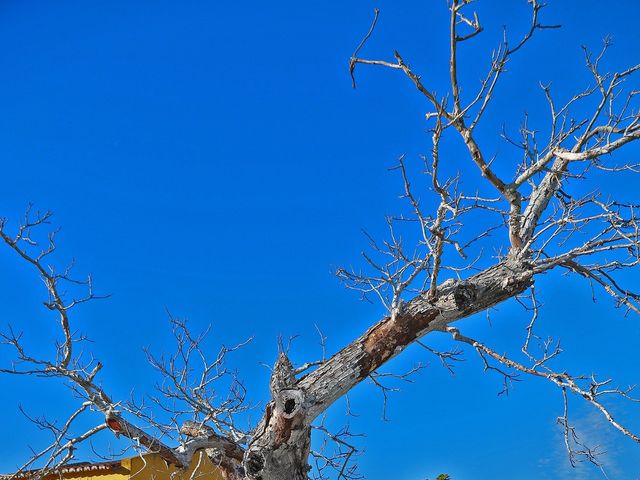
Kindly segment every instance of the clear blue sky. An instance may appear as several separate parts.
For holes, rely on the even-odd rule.
[[[358,70],[359,89],[352,90],[346,63],[369,24],[374,6],[382,9],[378,29],[363,54],[390,59],[393,48],[399,50],[435,90],[446,91],[446,1],[292,1],[268,2],[142,1],[13,1],[0,4],[0,147],[1,169],[0,216],[18,219],[28,202],[56,213],[62,262],[75,256],[79,272],[92,272],[97,290],[113,296],[77,311],[74,325],[93,339],[90,349],[105,364],[101,382],[114,398],[126,398],[133,387],[139,392],[150,391],[154,380],[141,348],[170,349],[165,309],[201,328],[212,322],[211,347],[255,336],[255,341],[234,359],[255,401],[266,399],[268,372],[259,362],[273,363],[278,335],[300,335],[291,352],[296,361],[315,360],[320,354],[314,324],[328,336],[328,352],[335,352],[378,319],[383,311],[342,288],[332,274],[336,265],[357,265],[365,243],[360,228],[382,235],[384,215],[397,211],[401,184],[387,170],[403,152],[412,160],[428,149],[424,103],[409,82],[397,72],[365,67]],[[353,431],[366,433],[360,470],[370,479],[420,480],[446,471],[456,480],[600,479],[596,470],[568,468],[556,417],[563,411],[559,392],[540,381],[525,379],[507,396],[497,396],[501,379],[486,373],[471,351],[453,378],[422,350],[412,348],[392,363],[398,371],[422,360],[432,364],[389,400],[389,422],[381,421],[382,403],[378,390],[364,384],[351,393],[351,408],[360,416],[345,418],[342,401],[328,413],[333,424],[349,423]],[[497,137],[503,122],[515,129],[525,110],[544,123],[547,107],[536,84],[553,80],[558,97],[565,99],[586,83],[580,45],[599,48],[602,36],[615,35],[607,65],[615,69],[639,62],[638,3],[630,0],[606,4],[595,0],[555,0],[543,13],[543,19],[564,27],[537,36],[511,64],[482,131],[482,142],[490,152],[504,152],[500,165],[507,169],[517,161]],[[613,376],[623,384],[640,380],[636,351],[640,318],[623,318],[606,297],[593,305],[587,285],[559,277],[541,279],[538,293],[545,306],[543,332],[563,339],[567,368]],[[9,378],[1,377],[0,471],[10,471],[46,440],[18,414],[18,402],[33,414],[61,415],[74,405],[70,393],[52,381]],[[33,273],[5,249],[0,250],[0,324],[20,325],[36,350],[44,352],[57,330],[41,306],[44,291]],[[475,55],[463,54],[463,80],[473,87],[506,22],[513,25],[513,35],[523,32],[528,22],[526,1],[486,0],[479,5],[486,31],[477,38]],[[640,479],[640,447],[606,427],[589,408],[574,401],[574,420],[586,439],[604,446],[609,478]],[[460,327],[500,348],[518,349],[527,318],[520,308],[507,304],[493,314],[491,327],[483,316],[462,322]],[[599,185],[634,197],[633,180],[617,176],[614,183]],[[628,404],[617,409],[632,427],[640,428],[640,413]],[[477,181],[464,156],[451,159],[469,177],[468,186]],[[432,343],[446,349],[449,340],[437,337]],[[0,350],[3,363],[9,351]]]

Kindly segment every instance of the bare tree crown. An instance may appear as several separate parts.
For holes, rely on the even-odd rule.
[[[244,344],[209,352],[203,348],[203,335],[192,334],[183,320],[170,318],[177,347],[174,353],[158,357],[148,352],[148,360],[164,379],[154,395],[144,399],[113,399],[97,380],[102,365],[75,348],[83,339],[70,324],[74,308],[95,298],[91,279],[77,280],[70,269],[56,270],[49,261],[56,248],[54,232],[40,242],[33,233],[48,228],[52,214],[29,211],[16,228],[0,220],[0,236],[7,248],[26,262],[43,281],[48,297],[44,304],[60,325],[61,336],[49,358],[36,357],[27,350],[21,335],[10,328],[2,334],[2,342],[12,348],[14,361],[0,367],[0,373],[57,378],[65,381],[78,401],[78,409],[62,424],[35,418],[39,425],[51,431],[54,441],[28,459],[16,473],[37,469],[37,475],[54,472],[72,460],[77,446],[106,428],[131,440],[138,449],[156,452],[177,466],[188,466],[195,452],[204,450],[228,479],[256,479],[357,478],[350,431],[331,432],[322,421],[323,412],[360,382],[368,378],[387,395],[389,389],[379,368],[414,342],[424,346],[451,370],[462,351],[437,352],[420,340],[431,332],[447,332],[455,342],[478,353],[485,367],[503,377],[505,392],[517,374],[540,378],[557,387],[564,410],[559,420],[571,465],[584,459],[598,465],[597,451],[584,444],[570,422],[568,398],[573,395],[592,405],[615,430],[640,444],[640,435],[615,417],[609,397],[636,401],[631,388],[616,387],[613,381],[557,368],[560,344],[537,333],[538,303],[534,284],[538,276],[557,270],[580,276],[596,293],[611,296],[621,308],[640,314],[640,296],[619,281],[619,274],[640,264],[638,205],[598,195],[596,184],[589,194],[577,194],[574,185],[592,181],[592,174],[638,173],[640,164],[616,163],[614,153],[640,138],[640,115],[632,80],[640,65],[630,65],[620,72],[604,72],[601,62],[611,44],[608,40],[597,54],[585,50],[585,62],[592,83],[563,103],[555,99],[550,85],[541,85],[541,97],[547,101],[549,124],[537,127],[524,119],[517,139],[503,131],[502,138],[521,153],[507,175],[495,167],[478,129],[512,57],[520,55],[536,36],[558,26],[543,23],[541,1],[530,0],[530,28],[517,39],[506,29],[495,50],[484,78],[476,85],[466,85],[462,95],[460,49],[471,45],[484,28],[471,0],[452,0],[449,4],[449,91],[436,93],[415,65],[396,51],[386,59],[366,58],[367,44],[375,34],[379,13],[376,9],[371,26],[350,59],[349,68],[354,88],[359,70],[370,65],[395,70],[409,81],[428,105],[430,151],[421,160],[429,190],[416,189],[411,160],[401,156],[395,169],[400,176],[409,212],[387,218],[388,238],[369,238],[361,269],[337,269],[346,286],[381,302],[389,313],[334,355],[299,366],[292,365],[283,344],[270,376],[270,397],[255,427],[244,430],[237,420],[248,408],[245,386],[224,361]],[[510,299],[517,299],[531,316],[514,356],[507,356],[462,332],[453,323]],[[480,175],[493,194],[489,195],[463,190],[461,175]],[[442,145],[450,137],[465,147],[465,159],[443,158]],[[312,430],[335,445],[334,453],[311,448]],[[79,417],[97,418],[93,428],[78,433]],[[445,176],[443,165],[460,161],[458,176]],[[488,243],[496,248],[489,254],[481,247]],[[80,287],[86,289],[80,297],[70,295]]]

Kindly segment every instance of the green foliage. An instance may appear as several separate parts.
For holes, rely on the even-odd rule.
[[[441,474],[436,477],[436,480],[451,480],[451,477],[447,474]]]

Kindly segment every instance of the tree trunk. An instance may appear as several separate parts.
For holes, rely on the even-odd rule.
[[[426,293],[418,296],[406,304],[394,315],[385,317],[366,332],[311,373],[299,380],[295,378],[291,364],[284,353],[280,354],[273,371],[271,381],[272,400],[269,404],[244,457],[244,470],[247,477],[254,480],[306,480],[309,469],[310,426],[314,419],[338,399],[387,361],[402,351],[410,344],[429,332],[442,329],[449,323],[487,309],[526,290],[533,282],[533,274],[528,263],[509,259],[485,270],[466,280],[446,282],[439,287],[435,299],[429,300]]]

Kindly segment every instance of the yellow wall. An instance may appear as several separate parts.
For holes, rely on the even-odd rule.
[[[130,471],[130,480],[223,480],[217,468],[213,465],[203,450],[195,454],[189,469],[183,471],[172,465],[168,466],[166,462],[158,456],[153,454],[135,457],[125,460],[122,465]]]
[[[120,471],[100,474],[100,472],[68,472],[62,475],[62,480],[182,480],[224,480],[217,468],[213,465],[203,450],[195,454],[191,466],[186,470],[181,470],[172,465],[168,466],[164,460],[155,454],[147,454],[120,460],[121,467],[114,469]],[[44,480],[60,480],[59,475],[46,476]]]
[[[62,478],[66,480],[68,479],[79,480],[128,480],[129,477],[128,472],[118,473],[99,474],[99,472],[86,472],[84,473],[80,472],[78,473],[66,473],[62,474]],[[60,480],[61,476],[55,474],[44,477],[47,480]]]

